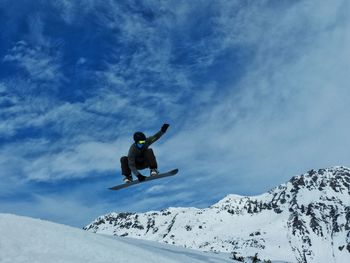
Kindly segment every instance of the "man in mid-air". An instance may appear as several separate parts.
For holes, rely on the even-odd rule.
[[[128,156],[124,156],[120,159],[121,163],[121,168],[124,182],[129,183],[133,181],[132,174],[133,174],[137,177],[139,181],[145,181],[146,176],[142,175],[139,171],[150,167],[150,176],[154,176],[159,173],[157,169],[158,167],[157,163],[156,158],[153,151],[149,146],[156,141],[168,130],[169,124],[163,124],[160,131],[150,137],[146,137],[144,133],[140,132],[135,132],[133,136],[134,142],[129,149]]]

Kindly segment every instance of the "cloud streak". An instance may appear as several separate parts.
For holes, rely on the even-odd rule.
[[[192,132],[188,135],[179,135],[178,141],[183,142],[178,151],[186,145],[193,151],[190,155],[199,157],[204,154],[201,146],[204,140],[208,158],[191,159],[194,166],[203,168],[203,163],[209,177],[220,177],[224,183],[239,181],[243,190],[255,192],[287,179],[291,174],[315,167],[321,167],[343,163],[348,164],[344,153],[348,151],[349,139],[346,134],[350,129],[349,125],[344,120],[349,118],[349,113],[346,109],[346,98],[350,95],[347,86],[349,80],[345,72],[349,65],[349,33],[349,20],[342,16],[345,7],[349,7],[343,0],[334,5],[330,6],[326,3],[316,8],[310,6],[308,2],[298,3],[286,9],[283,17],[268,14],[278,14],[274,8],[265,10],[259,6],[260,16],[254,16],[254,7],[242,8],[240,12],[249,18],[238,23],[231,24],[231,17],[221,16],[222,23],[231,28],[223,43],[248,43],[257,48],[254,57],[238,84],[226,87],[229,92],[221,102],[199,116],[200,127],[190,125],[186,128]],[[204,163],[212,159],[212,168]],[[266,28],[258,27],[259,24],[270,25]],[[222,189],[230,190],[222,184]],[[185,136],[192,140],[184,140]]]
[[[60,64],[62,64],[58,61],[59,57],[59,54],[50,54],[47,52],[54,52],[52,51],[45,51],[43,46],[33,48],[29,46],[25,41],[19,41],[10,51],[10,53],[4,56],[3,61],[11,63],[16,63],[25,70],[31,80],[42,81],[59,81],[65,79],[60,69]]]

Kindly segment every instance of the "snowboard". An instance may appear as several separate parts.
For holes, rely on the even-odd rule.
[[[131,182],[122,184],[120,185],[115,186],[108,188],[111,190],[118,190],[129,187],[130,186],[149,181],[166,177],[175,175],[178,173],[178,169],[176,169],[163,173],[159,173],[158,175],[146,177],[144,181],[135,180]]]

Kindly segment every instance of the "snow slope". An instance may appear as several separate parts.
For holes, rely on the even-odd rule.
[[[345,167],[332,167],[327,169],[312,170],[302,175],[293,177],[290,181],[275,188],[268,192],[258,196],[245,196],[229,195],[217,203],[206,209],[188,208],[171,208],[160,211],[153,211],[145,213],[111,213],[98,218],[84,229],[89,231],[109,235],[125,236],[167,243],[203,251],[236,252],[246,257],[257,254],[263,259],[280,260],[303,263],[350,263],[350,169]]]
[[[71,263],[90,263],[88,262],[105,263],[109,262],[118,263],[136,263],[138,262],[153,263],[206,262],[219,263],[229,262],[231,263],[235,262],[226,254],[205,253],[154,242],[137,240],[129,238],[122,238],[100,235],[74,228],[41,220],[7,214],[0,214],[0,262],[3,263]]]

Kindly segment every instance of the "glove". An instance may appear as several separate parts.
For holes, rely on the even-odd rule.
[[[140,182],[145,181],[146,177],[147,176],[143,176],[143,175],[139,173],[137,176],[137,177]]]
[[[161,130],[164,134],[165,133],[169,126],[169,124],[163,124],[162,128],[161,126]]]

